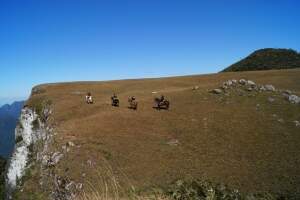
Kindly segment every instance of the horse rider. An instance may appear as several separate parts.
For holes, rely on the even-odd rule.
[[[113,100],[117,99],[118,98],[116,94],[114,93],[112,97],[110,98]]]
[[[160,102],[163,102],[165,99],[164,95],[161,95]]]
[[[86,96],[86,103],[89,104],[93,104],[93,98],[90,92],[88,92]]]

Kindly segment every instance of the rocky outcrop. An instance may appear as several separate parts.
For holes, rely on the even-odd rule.
[[[222,90],[220,89],[215,89],[211,91],[216,94],[221,94],[222,92]]]
[[[295,104],[300,104],[300,97],[294,94],[289,90],[285,90],[283,91],[278,89],[278,90],[272,85],[271,84],[261,85],[255,83],[254,81],[250,80],[242,79],[238,80],[232,79],[233,80],[228,80],[224,82],[223,83],[220,87],[212,90],[209,92],[216,94],[223,94],[228,95],[227,91],[230,89],[234,89],[239,88],[238,90],[243,90],[249,92],[254,92],[252,91],[261,92],[277,93],[281,92],[285,99],[289,101],[290,103]],[[267,101],[268,100],[271,104],[272,103],[276,100],[272,97],[268,97]]]
[[[12,200],[11,194],[17,186],[21,180],[25,173],[25,171],[28,165],[29,160],[29,156],[32,152],[30,146],[35,142],[38,137],[33,129],[33,121],[37,120],[37,115],[32,109],[28,108],[23,108],[21,112],[21,117],[20,115],[19,123],[16,128],[15,133],[15,138],[16,142],[14,150],[11,158],[9,161],[6,176],[6,184],[7,198]]]
[[[47,119],[51,113],[50,109],[45,107],[42,112],[43,116],[39,116],[34,110],[34,108],[24,107],[21,112],[18,125],[15,130],[15,139],[16,143],[15,146],[14,151],[8,163],[6,175],[6,199],[12,199],[12,193],[22,185],[23,177],[28,169],[33,165],[37,163],[41,160],[41,155],[47,152],[50,141],[52,134],[52,129],[47,124]],[[41,147],[37,147],[38,140],[42,144]],[[37,149],[35,153],[33,149]]]
[[[28,159],[30,152],[29,146],[34,143],[34,134],[32,126],[33,121],[36,120],[37,116],[36,115],[32,110],[28,108],[23,108],[25,109],[22,109],[20,118],[18,126],[16,127],[15,134],[16,142],[14,151],[12,156],[9,162],[8,167],[6,181],[7,191],[8,189],[8,195],[16,188],[17,184],[17,180],[20,180],[24,174],[26,168],[28,164]]]
[[[289,103],[290,102],[294,104],[299,104],[300,102],[300,97],[299,97],[296,95],[292,95],[294,94],[288,96]]]
[[[269,85],[265,85],[264,88],[267,90],[265,91],[270,91],[274,92],[275,91],[275,87],[273,85],[267,84]]]

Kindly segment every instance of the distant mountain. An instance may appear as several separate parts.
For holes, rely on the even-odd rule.
[[[7,157],[12,152],[14,144],[14,130],[20,114],[20,112],[23,106],[24,102],[25,101],[17,101],[19,102],[15,102],[10,105],[7,104],[0,107],[0,156]]]
[[[221,72],[247,71],[262,70],[281,69],[285,69],[296,68],[300,67],[300,53],[294,50],[290,49],[284,49],[264,48],[266,49],[261,49],[254,52],[245,58],[238,62],[228,67]]]

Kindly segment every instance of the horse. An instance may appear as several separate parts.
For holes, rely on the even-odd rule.
[[[156,108],[160,110],[160,109],[164,109],[168,110],[170,105],[170,102],[167,100],[163,98],[157,98],[157,96],[154,100],[156,106],[154,107]]]
[[[86,103],[89,104],[93,104],[93,98],[90,92],[88,92],[85,98],[86,99]]]
[[[137,110],[138,104],[138,103],[135,98],[136,97],[130,97],[129,99],[128,97],[129,107],[128,108],[135,110]]]
[[[115,95],[111,97],[112,106],[119,107],[119,98],[118,100],[117,95],[116,97]]]

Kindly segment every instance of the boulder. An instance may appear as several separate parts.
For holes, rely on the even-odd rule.
[[[172,139],[166,143],[171,146],[175,146],[179,145],[179,141],[176,139]]]
[[[51,166],[55,166],[61,159],[63,156],[63,154],[59,152],[55,152],[51,157],[49,161],[49,165]]]
[[[215,89],[211,91],[215,94],[221,94],[222,92],[222,90],[220,89]]]
[[[266,91],[270,91],[274,92],[275,91],[275,87],[272,85],[269,84],[264,86],[266,90]]]
[[[231,80],[233,84],[236,84],[237,82],[238,81],[234,79],[232,80]]]
[[[273,117],[277,118],[278,116],[276,114],[272,114],[272,118]]]
[[[195,86],[191,89],[194,90],[198,90],[199,88],[199,86]]]
[[[299,104],[300,102],[300,97],[299,97],[296,95],[290,95],[288,98],[289,102],[293,103],[294,104]]]
[[[268,101],[271,103],[275,101],[275,99],[271,97],[270,97],[269,96]]]
[[[283,123],[284,123],[284,120],[281,118],[277,120],[278,122]]]
[[[228,80],[224,82],[223,85],[224,86],[230,86],[234,83],[230,80]]]
[[[266,91],[266,90],[265,86],[260,86],[259,89],[259,91],[264,92],[262,91]]]
[[[293,93],[289,90],[284,90],[282,93],[284,94],[291,95]]]
[[[76,189],[79,190],[81,190],[83,188],[83,184],[81,183],[77,183],[76,185]]]
[[[76,145],[71,141],[70,141],[66,143],[67,146],[74,147]]]
[[[246,85],[247,81],[244,79],[240,79],[239,82],[241,85]]]
[[[248,80],[246,84],[252,87],[255,87],[256,86],[255,82],[254,82],[250,80]]]
[[[228,89],[228,86],[224,85],[220,88],[222,88],[224,90]]]
[[[289,100],[289,97],[290,95],[286,93],[282,93],[283,97],[287,100]]]
[[[44,155],[42,158],[42,163],[44,166],[48,165],[48,164],[50,160],[50,156],[48,155]]]

